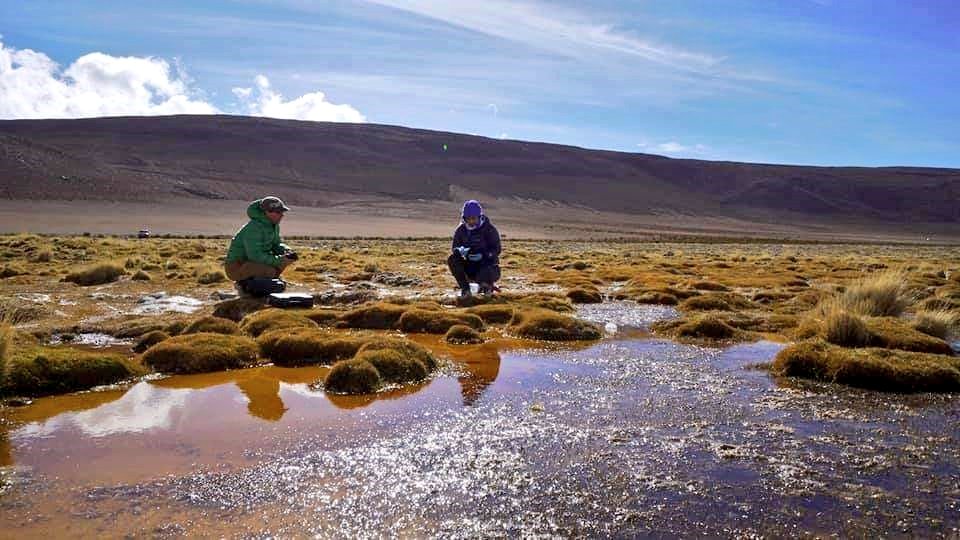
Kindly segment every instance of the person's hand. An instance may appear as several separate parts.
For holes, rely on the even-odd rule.
[[[483,258],[483,254],[479,253],[475,254],[471,254],[468,256],[468,260],[472,262],[478,262],[482,260]]]
[[[455,250],[459,253],[462,258],[467,259],[469,254],[470,248],[466,246],[460,246],[455,248]]]

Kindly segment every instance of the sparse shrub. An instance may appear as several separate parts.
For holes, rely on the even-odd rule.
[[[128,258],[125,260],[124,267],[125,269],[130,270],[140,267],[142,264],[142,260],[138,258]]]
[[[826,315],[823,326],[826,341],[833,344],[848,347],[864,347],[870,344],[873,337],[860,317],[841,310],[835,310]]]
[[[338,327],[364,329],[390,329],[395,328],[400,318],[409,308],[405,306],[383,303],[377,303],[372,305],[362,306],[347,312],[342,315],[337,325]]]
[[[459,324],[469,326],[475,329],[482,329],[484,325],[479,316],[467,313],[457,313],[411,309],[402,314],[399,320],[399,326],[402,331],[412,333],[445,334],[451,327]]]
[[[224,318],[237,322],[241,321],[244,317],[252,313],[266,308],[265,302],[261,299],[241,297],[224,301],[216,304],[213,312],[213,316]]]
[[[121,276],[125,274],[125,270],[119,265],[112,263],[102,263],[80,268],[68,274],[62,281],[72,282],[82,286],[88,286],[104,284],[116,281]]]
[[[822,341],[816,340],[799,343],[786,348],[778,353],[773,364],[774,373],[785,376],[794,376],[876,390],[895,392],[960,392],[960,360],[947,356],[922,353],[870,348],[851,349],[833,346]]]
[[[595,288],[577,287],[567,292],[566,296],[574,303],[585,304],[598,303],[602,303],[603,300],[602,295],[599,290]]]
[[[143,355],[143,361],[155,370],[166,373],[197,373],[247,367],[254,365],[257,361],[258,349],[257,343],[248,338],[240,336],[206,333],[199,333],[172,337],[149,348]]]
[[[351,394],[363,394],[376,392],[381,384],[380,374],[374,366],[366,360],[343,360],[335,364],[327,375],[324,381],[324,387],[326,391],[334,393]]]
[[[274,308],[270,308],[254,312],[244,317],[240,323],[240,330],[249,335],[256,337],[265,332],[285,328],[317,328],[317,324],[299,312]]]
[[[379,273],[380,269],[377,263],[373,262],[367,262],[363,268],[363,272],[370,274]]]
[[[547,310],[531,308],[517,311],[510,325],[510,330],[520,337],[532,339],[555,341],[596,340],[601,338],[602,334],[599,328],[591,323],[579,320],[572,317]]]
[[[465,310],[468,313],[476,315],[482,319],[484,323],[494,325],[507,324],[513,319],[515,308],[509,305],[504,305],[490,304],[471,307]]]
[[[236,335],[240,334],[240,329],[237,323],[231,320],[214,316],[208,316],[193,321],[180,332],[181,334],[212,333],[231,335]]]
[[[960,317],[956,312],[944,310],[929,311],[925,310],[917,313],[912,325],[914,329],[925,334],[945,340],[949,337],[956,326]]]
[[[220,283],[226,281],[227,278],[223,270],[215,267],[202,267],[204,268],[199,268],[194,272],[198,283],[202,285]]]
[[[159,330],[148,332],[140,337],[133,347],[133,351],[137,353],[142,353],[154,345],[170,338],[172,336],[165,331]]]
[[[88,389],[97,386],[116,383],[146,373],[141,366],[119,354],[94,351],[84,351],[67,347],[50,347],[48,348],[37,348],[14,355],[8,362],[4,392],[10,394],[37,396],[64,393]]]
[[[484,340],[480,333],[468,326],[464,325],[453,325],[447,332],[444,337],[444,340],[449,343],[458,344],[478,344],[483,342]]]
[[[150,281],[152,277],[148,273],[141,269],[139,270],[131,276],[131,279],[137,281]]]

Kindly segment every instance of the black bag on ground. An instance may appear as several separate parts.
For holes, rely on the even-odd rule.
[[[238,282],[245,292],[250,295],[256,297],[263,297],[268,296],[274,293],[283,293],[286,288],[286,284],[282,279],[268,278],[250,278],[239,282]]]
[[[267,303],[272,306],[280,308],[296,307],[309,308],[313,307],[314,303],[314,298],[312,294],[302,293],[273,293],[268,296]]]

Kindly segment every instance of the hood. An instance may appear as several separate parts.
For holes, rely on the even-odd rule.
[[[262,199],[258,199],[250,204],[247,209],[247,214],[250,219],[262,222],[267,224],[274,225],[267,217],[265,213],[262,209],[260,205]]]

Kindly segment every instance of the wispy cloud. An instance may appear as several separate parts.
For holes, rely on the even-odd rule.
[[[684,144],[674,140],[657,143],[653,143],[644,141],[636,144],[643,152],[661,154],[672,157],[689,158],[711,158],[711,147],[700,143],[692,144]]]
[[[567,57],[584,59],[600,52],[614,52],[679,70],[712,75],[724,58],[708,53],[691,51],[641,38],[618,29],[610,22],[590,20],[588,15],[579,11],[534,3],[502,0],[485,0],[481,2],[452,2],[445,0],[366,0],[372,3],[408,12],[490,36],[526,45],[533,48]]]

